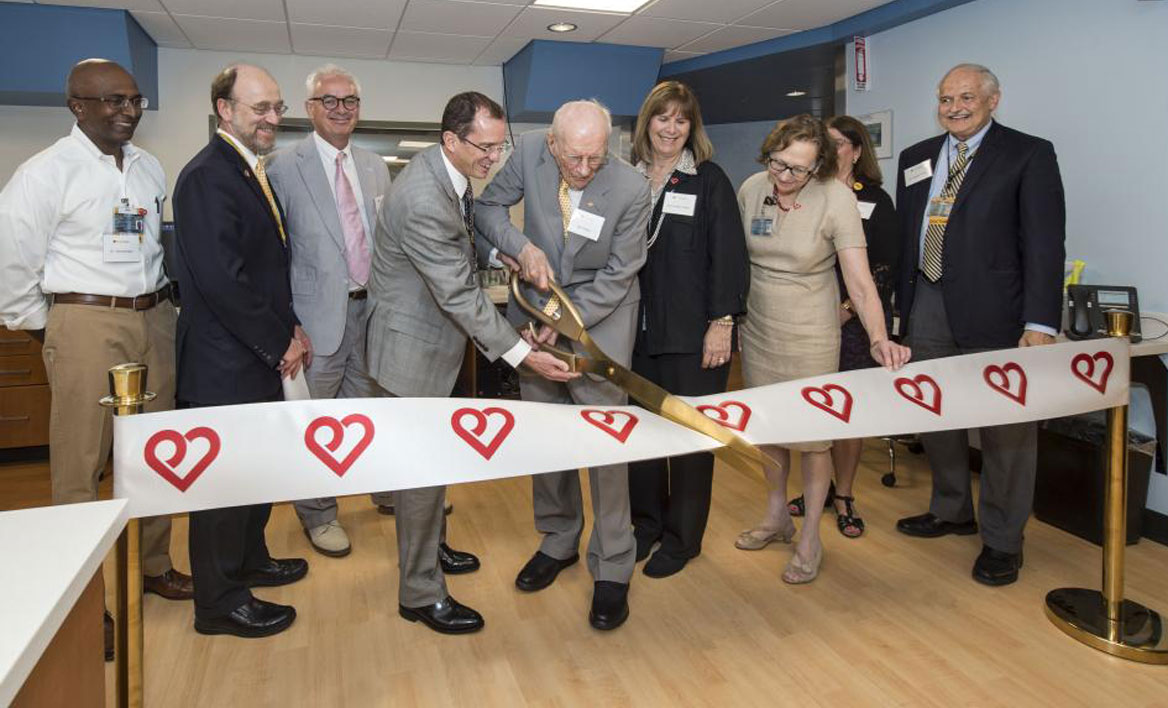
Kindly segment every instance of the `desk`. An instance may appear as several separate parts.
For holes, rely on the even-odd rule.
[[[124,499],[0,512],[0,567],[6,569],[7,577],[0,585],[0,701],[0,705],[17,704],[104,705],[104,665],[101,640],[101,564],[129,519]],[[69,633],[77,627],[96,636],[96,644],[74,660],[76,645]],[[97,666],[98,687],[81,679],[93,676],[92,667]],[[74,606],[87,610],[82,617],[73,613]],[[66,700],[72,690],[83,694]],[[77,605],[84,593],[86,606]]]

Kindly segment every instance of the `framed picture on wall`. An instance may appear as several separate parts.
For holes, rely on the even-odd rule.
[[[892,110],[886,110],[856,117],[860,122],[865,125],[870,135],[874,149],[876,159],[890,159],[893,155],[892,116]]]

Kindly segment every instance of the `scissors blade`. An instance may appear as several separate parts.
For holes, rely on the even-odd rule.
[[[745,472],[761,472],[764,456],[759,448],[721,425],[681,399],[624,367],[608,360],[594,371],[620,386],[645,407],[667,419],[715,439],[726,447],[713,453],[729,464]]]

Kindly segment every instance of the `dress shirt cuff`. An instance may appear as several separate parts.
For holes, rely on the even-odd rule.
[[[488,254],[487,261],[488,266],[492,268],[503,268],[504,265],[498,257],[499,251],[498,247],[492,247]]]
[[[1040,324],[1027,322],[1023,329],[1030,331],[1034,331],[1046,334],[1056,338],[1058,334],[1057,330],[1048,326]]]
[[[5,322],[6,327],[11,330],[42,330],[46,328],[47,322],[48,309],[47,305],[39,305],[29,311],[12,318]]]
[[[514,346],[502,355],[503,359],[514,368],[518,369],[524,360],[533,349],[524,339],[520,338]]]

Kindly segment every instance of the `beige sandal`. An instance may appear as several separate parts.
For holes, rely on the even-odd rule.
[[[735,542],[735,547],[741,550],[759,550],[764,548],[772,542],[777,541],[784,543],[789,543],[794,539],[797,529],[792,521],[789,528],[784,530],[773,530],[762,526],[741,532]]]
[[[809,562],[801,560],[796,551],[786,566],[782,574],[782,580],[789,584],[806,584],[815,580],[819,572],[823,557],[823,550],[821,545],[817,550],[815,555]]]

